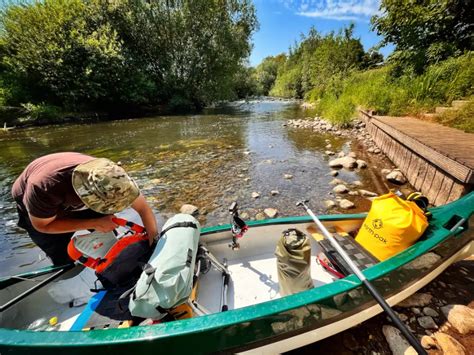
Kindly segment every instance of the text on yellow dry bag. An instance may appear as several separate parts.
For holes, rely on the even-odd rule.
[[[371,208],[359,231],[355,240],[374,256],[380,260],[385,260],[411,246],[423,233],[428,226],[427,218],[424,213],[414,202],[404,200],[393,193],[389,193],[378,197],[373,200]]]

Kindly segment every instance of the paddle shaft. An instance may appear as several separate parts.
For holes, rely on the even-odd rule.
[[[304,202],[300,202],[296,205],[302,205],[311,217],[325,237],[329,240],[331,244],[341,256],[349,266],[353,273],[357,276],[367,289],[369,292],[391,319],[410,344],[419,354],[426,355],[427,353],[420,343],[401,321],[385,300],[373,285],[369,282],[365,276],[340,245],[337,241]]]

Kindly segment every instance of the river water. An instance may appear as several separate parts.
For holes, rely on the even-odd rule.
[[[305,213],[295,207],[295,202],[303,197],[308,199],[315,212],[325,213],[324,200],[331,197],[333,187],[329,183],[333,178],[327,164],[329,157],[323,154],[329,141],[333,150],[349,152],[353,143],[349,139],[284,126],[285,120],[308,117],[309,112],[301,110],[298,103],[289,101],[238,102],[197,115],[166,116],[85,124],[28,128],[0,133],[0,264],[0,276],[27,271],[49,264],[43,253],[31,242],[26,233],[16,226],[16,210],[10,194],[11,186],[17,176],[30,161],[45,154],[62,151],[77,151],[122,162],[123,166],[135,179],[157,214],[160,223],[177,212],[182,204],[190,203],[199,207],[201,213],[200,220],[206,226],[229,222],[228,207],[233,201],[238,201],[241,210],[252,220],[267,207],[276,208],[280,216],[299,215]],[[360,180],[365,189],[375,191],[373,170],[367,169],[359,171],[341,171],[338,177],[348,182]],[[350,197],[358,206],[354,211],[368,209],[368,201],[359,197]],[[260,198],[252,198],[252,192],[259,192]],[[270,195],[273,189],[280,193],[275,196]],[[289,173],[293,178],[284,178]],[[342,213],[336,210],[330,213]]]

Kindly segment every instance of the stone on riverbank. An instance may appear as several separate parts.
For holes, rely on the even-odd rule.
[[[375,197],[379,195],[373,192],[361,189],[358,190],[361,195],[365,197]]]
[[[341,157],[332,160],[329,162],[329,166],[333,168],[339,168],[343,167],[346,169],[352,169],[356,167],[357,167],[357,162],[354,158],[350,157]]]
[[[336,205],[337,204],[333,201],[331,200],[328,200],[324,201],[324,203],[327,209],[331,209],[335,207]]]
[[[432,337],[426,335],[422,337],[420,342],[421,342],[422,347],[428,350],[437,348],[437,345],[435,341]]]
[[[406,308],[415,307],[423,307],[429,305],[432,299],[432,295],[428,293],[415,293],[415,294],[397,304],[398,307]]]
[[[393,170],[395,171],[390,172],[386,177],[387,180],[393,183],[402,185],[403,183],[404,185],[407,181],[404,175],[399,171],[397,170]]]
[[[422,316],[417,319],[419,325],[425,329],[437,329],[438,327],[431,316]]]
[[[451,325],[461,334],[467,334],[474,330],[474,310],[468,307],[463,305],[458,305],[453,304],[442,307],[441,310]]]
[[[275,218],[277,216],[278,212],[278,210],[274,208],[266,208],[265,210],[264,208],[264,213],[270,218]]]
[[[434,336],[439,346],[443,352],[443,354],[451,355],[452,354],[458,355],[462,355],[466,354],[466,350],[462,344],[461,344],[455,339],[449,335],[441,332],[435,332]]]
[[[364,160],[358,159],[357,161],[356,159],[357,168],[361,169],[366,168],[367,168],[367,164]]]
[[[199,210],[198,207],[195,206],[190,204],[183,204],[180,209],[180,213],[187,214],[189,214],[195,216],[199,214]]]
[[[439,313],[432,308],[428,307],[424,307],[423,310],[423,312],[426,316],[437,317],[439,316]]]
[[[338,185],[333,188],[333,191],[336,193],[347,193],[349,191],[347,187],[345,185],[341,184]]]
[[[340,208],[345,209],[350,209],[355,207],[355,204],[352,202],[346,199],[343,199],[339,201],[339,204]]]
[[[388,343],[393,355],[417,355],[416,350],[407,342],[398,329],[389,325],[385,325],[382,327],[382,331]]]

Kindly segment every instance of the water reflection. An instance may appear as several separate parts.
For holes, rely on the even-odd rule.
[[[323,202],[331,192],[331,178],[324,153],[327,138],[335,149],[350,150],[347,139],[317,134],[311,131],[297,130],[282,126],[285,120],[292,118],[305,118],[309,113],[300,110],[296,103],[275,101],[243,102],[211,109],[200,115],[156,117],[89,124],[32,128],[8,132],[0,135],[0,200],[1,224],[5,227],[0,230],[0,274],[4,275],[36,268],[49,262],[32,245],[27,235],[15,226],[15,209],[10,194],[11,185],[16,177],[30,161],[42,155],[62,151],[77,151],[122,162],[123,166],[135,179],[161,218],[166,218],[177,212],[183,203],[196,204],[202,212],[201,223],[208,225],[226,223],[228,217],[227,208],[233,200],[238,200],[242,210],[252,218],[266,207],[278,208],[280,216],[302,214],[293,204],[301,197],[310,198],[315,211],[324,212]],[[366,183],[371,178],[356,172],[344,172],[343,177],[349,181],[364,179]],[[260,193],[260,198],[254,199],[250,196],[254,191]],[[271,197],[271,190],[278,190],[281,194]],[[284,179],[285,174],[293,174],[293,179]]]

